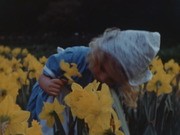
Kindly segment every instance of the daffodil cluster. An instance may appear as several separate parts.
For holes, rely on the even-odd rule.
[[[12,49],[6,46],[1,45],[0,48],[0,103],[0,135],[20,134],[25,135],[29,135],[34,133],[40,135],[42,134],[41,128],[38,122],[34,121],[33,120],[32,126],[28,127],[29,124],[28,121],[30,114],[30,112],[26,111],[22,111],[24,110],[27,103],[27,100],[30,94],[31,88],[33,84],[31,83],[33,79],[36,80],[41,72],[43,65],[41,62],[45,61],[45,57],[38,60],[34,56],[29,53],[27,49],[16,48]]]
[[[40,125],[36,122],[35,121],[32,123],[32,127],[28,127],[28,122],[27,122],[29,118],[30,114],[30,112],[22,110],[15,102],[13,98],[9,95],[7,95],[0,103],[0,135],[11,135],[16,134],[29,135],[34,133],[38,133],[38,135],[42,135],[42,133]],[[35,130],[32,130],[33,129]]]
[[[62,113],[64,110],[65,106],[60,104],[56,98],[55,99],[53,103],[45,102],[43,108],[42,112],[40,113],[39,118],[43,120],[46,120],[46,122],[49,127],[53,127],[54,123],[55,125],[55,119],[54,114],[55,112],[62,123],[64,119],[64,117],[63,119]]]
[[[163,94],[167,94],[172,92],[172,87],[178,84],[177,79],[177,78],[180,72],[180,66],[172,59],[167,62],[168,63],[163,64],[162,60],[158,57],[157,57],[152,61],[151,68],[150,66],[152,73],[153,71],[153,78],[148,82],[147,87],[147,91],[154,91],[157,95],[158,96]]]
[[[21,90],[25,87],[28,88],[30,84],[33,79],[37,80],[42,70],[44,61],[46,61],[46,58],[44,57],[40,58],[39,60],[29,53],[27,49],[16,48],[12,49],[6,46],[0,46],[0,80],[1,78],[0,87],[0,101],[7,95],[11,95],[14,99],[15,100],[18,93]],[[28,90],[25,90],[25,93],[28,93]]]
[[[170,134],[175,135],[176,135],[180,134],[180,130],[176,127],[180,127],[180,118],[179,120],[180,114],[179,115],[180,109],[180,91],[179,87],[180,83],[180,68],[179,64],[172,59],[164,63],[163,62],[161,58],[157,56],[152,62],[149,68],[153,74],[152,78],[146,83],[140,86],[140,89],[138,90],[139,96],[138,94],[137,108],[133,109],[129,108],[126,110],[127,114],[126,114],[128,119],[129,118],[132,120],[128,122],[132,124],[129,125],[132,134],[139,134],[148,135],[149,133],[161,135],[165,134],[170,135]]]
[[[129,128],[131,134],[137,134],[150,135],[148,133],[161,135],[166,134],[180,135],[179,125],[180,126],[180,65],[172,59],[165,63],[157,56],[152,62],[149,68],[152,72],[153,76],[151,80],[137,88],[135,92],[138,96],[136,108],[129,108],[123,104],[125,114],[124,118],[126,118]],[[28,122],[30,112],[24,110],[33,85],[38,78],[47,59],[45,56],[38,59],[26,49],[16,48],[11,49],[8,46],[0,45],[0,120],[0,135],[12,135],[17,134],[28,135],[32,134],[37,135],[42,135],[41,126],[37,121]],[[38,117],[42,120],[46,120],[47,126],[52,127],[56,124],[57,127],[58,120],[63,123],[64,119],[62,115],[66,108],[70,109],[74,118],[77,120],[83,121],[84,126],[83,126],[90,135],[102,135],[106,134],[123,135],[122,124],[112,106],[116,100],[113,99],[109,88],[106,84],[102,84],[96,81],[89,83],[86,87],[82,87],[79,83],[74,82],[73,77],[81,77],[81,74],[78,70],[78,65],[75,63],[68,63],[63,60],[60,63],[60,69],[65,72],[62,77],[65,77],[68,81],[72,91],[64,98],[65,104],[61,105],[55,97],[53,103],[45,102],[42,111]]]
[[[79,84],[75,83],[73,83],[71,88],[72,92],[65,97],[65,101],[66,103],[71,109],[73,116],[76,116],[81,119],[84,119],[85,123],[89,124],[88,125],[90,135],[103,135],[103,134],[106,130],[111,129],[114,127],[113,132],[117,135],[124,135],[122,134],[124,133],[119,130],[121,124],[117,117],[117,116],[112,107],[113,101],[113,100],[110,93],[109,88],[106,84],[102,84],[101,89],[98,89],[100,84],[99,82],[95,81],[91,83],[90,83],[84,88],[82,88]],[[115,123],[112,125],[110,124],[112,119],[113,122]]]

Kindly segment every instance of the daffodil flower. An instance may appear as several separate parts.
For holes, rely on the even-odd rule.
[[[165,71],[169,74],[175,75],[179,73],[180,71],[178,63],[177,63],[172,59],[170,60],[166,63],[164,65]]]
[[[114,115],[113,109],[112,108],[113,100],[109,90],[109,88],[104,82],[101,86],[101,89],[99,89],[99,87],[100,83],[96,81],[92,81],[94,82],[90,83],[85,87],[84,88],[79,85],[80,84],[74,83],[71,86],[72,92],[65,97],[65,102],[71,109],[73,115],[76,116],[81,119],[84,119],[87,124],[88,124],[89,132],[90,135],[98,135],[102,134],[111,127],[110,123],[112,114]],[[117,122],[117,120],[115,120],[116,126],[118,130],[120,126],[120,123]],[[117,116],[114,116],[114,118],[117,118]]]
[[[163,71],[159,71],[159,73],[158,71],[148,83],[147,86],[147,91],[151,91],[150,92],[154,91],[157,95],[158,96],[164,94],[166,94],[172,92],[172,88],[170,84],[172,77],[168,74]]]
[[[172,77],[172,79],[171,84],[174,86],[178,85],[177,84],[177,77],[179,73],[180,75],[180,71],[179,64],[177,63],[172,59],[170,60],[166,63],[164,64],[164,68],[167,74],[171,75]]]
[[[32,123],[32,126],[26,129],[26,135],[42,135],[41,125],[35,120],[34,120],[30,123]]]
[[[162,61],[158,56],[154,58],[151,63],[149,67],[152,73],[154,74],[158,72],[159,70],[163,70],[164,66]],[[158,66],[157,67],[157,65],[158,65]]]
[[[27,56],[28,52],[29,53],[27,49],[25,48],[24,50],[23,48],[21,53],[23,56]]]
[[[50,127],[54,127],[53,126],[55,122],[54,116],[53,112],[54,113],[55,111],[58,116],[61,122],[63,121],[63,117],[61,113],[64,111],[65,106],[60,104],[56,98],[55,99],[53,103],[46,102],[45,101],[44,106],[41,113],[40,112],[39,118],[47,121],[47,125]]]
[[[46,63],[47,59],[44,55],[43,57],[40,58],[39,61],[41,63],[44,65]]]
[[[7,75],[3,73],[0,73],[0,81],[1,79],[0,88],[0,103],[7,95],[11,95],[13,97],[14,101],[15,101],[18,94],[19,86],[17,82],[17,79],[13,74]]]
[[[11,52],[14,57],[16,57],[20,54],[22,49],[18,47],[16,48],[14,48]]]
[[[30,115],[30,112],[21,110],[19,106],[16,104],[11,96],[7,95],[3,101],[1,102],[0,103],[0,134],[4,135],[21,134],[25,134],[25,130],[27,126],[27,121]]]
[[[71,78],[75,76],[81,77],[81,73],[79,73],[77,66],[75,63],[70,63],[70,64],[66,62],[63,60],[60,62],[60,66],[61,70],[63,70],[65,73],[64,72],[63,76],[68,79],[68,83],[71,84],[73,82],[75,81]]]

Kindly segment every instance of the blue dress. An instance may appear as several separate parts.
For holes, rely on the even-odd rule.
[[[76,63],[79,71],[82,75],[82,77],[74,77],[75,82],[79,84],[84,87],[85,86],[89,83],[93,81],[93,76],[89,69],[88,70],[88,65],[86,61],[86,57],[88,54],[90,50],[90,48],[89,47],[81,46],[77,46],[73,47],[70,47],[56,54],[51,55],[48,59],[43,69],[43,74],[52,78],[57,78],[63,74],[63,72],[60,68],[60,66],[59,64],[61,60],[64,60],[65,62],[72,63]],[[31,119],[35,119],[40,121],[38,117],[41,111],[43,106],[43,102],[52,102],[54,98],[53,96],[49,96],[45,91],[41,89],[37,81],[33,87],[31,95],[27,106],[27,110],[31,112]],[[57,97],[60,103],[64,104],[63,100],[66,95],[71,91],[66,90],[62,90],[59,96]],[[67,124],[63,124],[64,128],[67,128]],[[65,115],[65,119],[67,114],[63,114]],[[43,131],[46,132],[48,131]]]

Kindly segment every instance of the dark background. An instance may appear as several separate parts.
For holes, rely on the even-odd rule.
[[[123,30],[128,29],[134,29],[154,31],[159,31],[161,34],[161,49],[162,47],[161,55],[168,58],[173,57],[179,61],[180,41],[179,37],[180,35],[180,0],[0,0],[0,44],[3,44],[13,46],[23,46],[29,48],[33,51],[38,50],[43,50],[48,55],[53,52],[58,45],[63,47],[83,44],[87,45],[92,38],[102,33],[106,28],[113,27],[118,27]],[[50,48],[53,51],[49,51]],[[48,53],[44,50],[48,50]]]

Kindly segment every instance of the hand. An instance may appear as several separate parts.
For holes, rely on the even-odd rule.
[[[43,89],[50,95],[55,96],[59,95],[59,94],[61,90],[67,82],[67,80],[63,79],[59,80],[61,79],[51,79],[47,84],[47,89]]]
[[[44,75],[41,75],[39,79],[39,83],[41,88],[47,93],[52,96],[56,96],[60,94],[58,93],[60,93],[62,88],[68,83],[66,79],[52,79]]]

